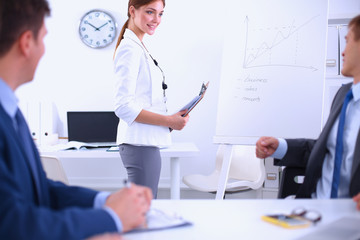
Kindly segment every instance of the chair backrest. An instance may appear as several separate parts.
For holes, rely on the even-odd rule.
[[[68,184],[68,180],[62,165],[59,159],[55,157],[51,156],[41,156],[41,161],[44,169],[48,178],[55,181],[60,181],[66,184]]]
[[[280,188],[279,186],[278,198],[285,198],[292,195],[296,195],[300,187],[304,180],[305,170],[305,168],[295,167],[285,167],[282,171],[281,175]]]
[[[265,170],[264,163],[262,159],[256,158],[255,151],[255,146],[249,145],[233,145],[233,151],[230,169],[229,172],[229,179],[243,180],[252,181],[258,181],[259,177],[264,178]],[[220,145],[216,157],[216,170],[221,171],[222,164],[224,153],[225,145]]]

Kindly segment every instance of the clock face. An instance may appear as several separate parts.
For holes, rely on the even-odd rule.
[[[84,15],[81,20],[79,26],[79,32],[81,40],[88,46],[94,48],[102,48],[107,46],[113,42],[116,36],[116,23],[111,15],[103,11],[99,10],[92,10]]]

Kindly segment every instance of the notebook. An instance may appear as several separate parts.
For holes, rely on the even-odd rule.
[[[136,228],[129,232],[127,233],[140,232],[153,231],[158,230],[162,230],[180,227],[190,226],[194,224],[184,219],[180,216],[174,212],[165,212],[159,209],[157,209],[151,208],[148,212],[146,216],[146,224],[137,228]]]
[[[95,111],[91,112],[87,111],[73,111],[67,112],[67,116],[68,136],[69,142],[75,141],[87,143],[87,144],[99,147],[110,147],[116,145],[116,140],[117,128],[119,120],[115,113],[111,111]]]

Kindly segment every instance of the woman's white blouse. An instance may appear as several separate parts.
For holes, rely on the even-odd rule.
[[[135,121],[142,109],[156,113],[166,115],[166,106],[163,95],[162,84],[163,77],[160,70],[155,65],[152,59],[136,35],[131,30],[127,29],[122,40],[116,51],[114,61],[114,69],[116,80],[115,109],[115,113],[120,119],[117,134],[117,144],[125,143],[135,145],[158,146],[169,146],[171,143],[171,138],[169,128],[161,126],[140,123]]]

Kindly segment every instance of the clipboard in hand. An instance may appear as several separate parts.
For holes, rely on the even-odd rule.
[[[203,98],[208,87],[209,83],[208,81],[207,84],[205,84],[203,83],[200,91],[199,95],[198,95],[182,108],[180,111],[187,110],[185,114],[181,115],[184,117],[188,115],[195,107]]]

